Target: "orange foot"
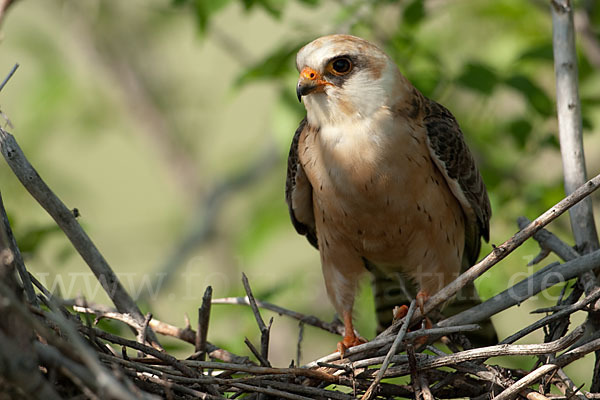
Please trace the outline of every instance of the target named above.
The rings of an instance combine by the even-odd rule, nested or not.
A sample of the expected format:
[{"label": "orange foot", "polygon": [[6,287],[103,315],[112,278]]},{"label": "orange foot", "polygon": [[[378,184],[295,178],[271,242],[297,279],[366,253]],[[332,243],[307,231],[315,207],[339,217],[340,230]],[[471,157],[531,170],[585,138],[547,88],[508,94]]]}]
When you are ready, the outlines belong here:
[{"label": "orange foot", "polygon": [[340,354],[342,359],[343,358],[346,350],[352,347],[362,344],[366,343],[366,340],[362,338],[358,337],[353,333],[350,335],[345,335],[342,341],[338,342],[337,346],[337,350]]},{"label": "orange foot", "polygon": [[403,306],[398,306],[394,307],[393,312],[393,319],[394,321],[399,320],[405,317],[408,313],[408,306],[406,305],[401,305]]}]

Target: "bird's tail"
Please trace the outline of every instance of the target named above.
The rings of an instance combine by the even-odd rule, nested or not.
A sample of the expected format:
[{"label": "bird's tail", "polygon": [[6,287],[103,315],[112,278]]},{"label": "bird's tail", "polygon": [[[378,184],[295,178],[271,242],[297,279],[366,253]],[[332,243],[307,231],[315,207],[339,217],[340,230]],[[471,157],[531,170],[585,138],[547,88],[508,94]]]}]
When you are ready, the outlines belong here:
[{"label": "bird's tail", "polygon": [[[368,265],[368,268],[371,273],[371,282],[375,303],[375,307],[377,322],[377,332],[378,334],[390,326],[393,320],[393,310],[395,306],[408,305],[411,300],[415,298],[417,291],[414,284],[408,279],[399,274],[392,276],[385,274],[372,265]],[[482,303],[472,282],[457,294],[456,298],[443,308],[442,313],[446,318],[471,308]],[[497,344],[498,340],[496,333],[490,318],[478,322],[482,329],[470,333],[466,335],[467,337],[475,347],[487,346]]]}]

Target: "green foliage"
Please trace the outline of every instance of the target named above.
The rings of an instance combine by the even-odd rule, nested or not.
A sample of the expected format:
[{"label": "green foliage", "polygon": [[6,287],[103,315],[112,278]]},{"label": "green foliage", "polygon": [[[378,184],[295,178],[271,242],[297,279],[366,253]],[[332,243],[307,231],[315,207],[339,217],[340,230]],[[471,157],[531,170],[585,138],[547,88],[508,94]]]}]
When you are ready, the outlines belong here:
[{"label": "green foliage", "polygon": [[201,33],[205,33],[207,29],[212,16],[220,11],[232,1],[230,0],[173,0],[173,4],[180,7],[185,6],[191,7],[194,11],[198,27]]},{"label": "green foliage", "polygon": [[242,86],[255,81],[262,80],[271,80],[281,78],[290,73],[290,66],[293,65],[293,61],[298,50],[302,47],[304,43],[285,43],[275,49],[261,61],[245,70],[237,79],[236,86]]},{"label": "green foliage", "polygon": [[479,92],[483,95],[491,95],[496,86],[499,82],[499,79],[494,71],[487,65],[475,62],[468,62],[465,66],[463,71],[457,79],[457,82],[469,88]]}]

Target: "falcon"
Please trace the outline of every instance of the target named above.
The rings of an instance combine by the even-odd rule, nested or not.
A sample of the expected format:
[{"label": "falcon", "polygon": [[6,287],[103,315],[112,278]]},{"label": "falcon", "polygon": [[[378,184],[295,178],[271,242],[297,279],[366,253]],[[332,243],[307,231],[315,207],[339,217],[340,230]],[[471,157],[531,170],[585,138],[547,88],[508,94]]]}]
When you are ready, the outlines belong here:
[{"label": "falcon", "polygon": [[286,198],[293,226],[319,251],[327,294],[345,326],[345,336],[338,346],[340,352],[365,341],[354,330],[352,313],[358,284],[365,272],[370,271],[375,282],[375,301],[378,319],[391,321],[392,313],[382,314],[392,306],[399,292],[391,289],[390,282],[410,289],[400,291],[422,300],[446,285],[477,260],[482,237],[488,242],[491,211],[485,186],[456,120],[446,108],[422,95],[400,72],[393,60],[375,45],[363,39],[348,35],[332,35],[319,38],[304,46],[297,54],[296,63],[300,75],[296,88],[298,99],[304,102],[306,113],[293,138],[287,165]]}]

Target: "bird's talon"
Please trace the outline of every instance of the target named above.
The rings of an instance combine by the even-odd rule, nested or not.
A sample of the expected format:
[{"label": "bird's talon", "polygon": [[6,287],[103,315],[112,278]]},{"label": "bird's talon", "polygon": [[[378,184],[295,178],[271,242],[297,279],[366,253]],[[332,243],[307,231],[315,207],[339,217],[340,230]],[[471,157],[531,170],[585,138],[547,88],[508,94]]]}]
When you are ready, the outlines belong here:
[{"label": "bird's talon", "polygon": [[425,314],[424,309],[424,305],[427,301],[429,298],[429,294],[423,291],[419,291],[416,296],[416,301],[422,315],[424,315]]},{"label": "bird's talon", "polygon": [[393,319],[394,321],[399,320],[405,317],[408,313],[408,306],[404,305],[400,306],[395,306],[393,310]]},{"label": "bird's talon", "polygon": [[337,343],[337,350],[340,354],[342,359],[343,358],[346,350],[350,348],[367,342],[366,340],[360,337],[354,336],[356,335],[353,335],[349,336],[344,336],[343,340]]}]

